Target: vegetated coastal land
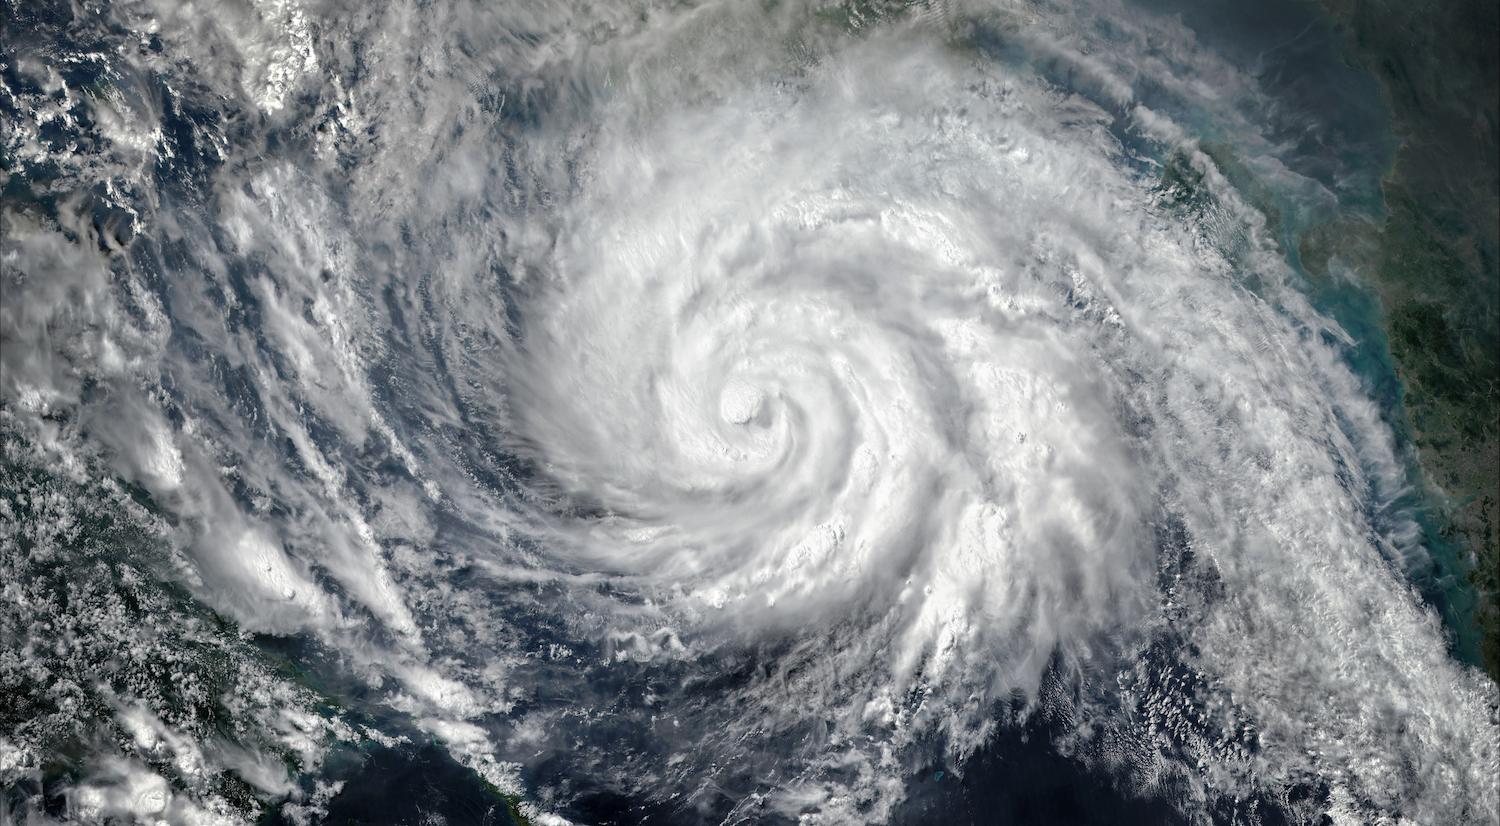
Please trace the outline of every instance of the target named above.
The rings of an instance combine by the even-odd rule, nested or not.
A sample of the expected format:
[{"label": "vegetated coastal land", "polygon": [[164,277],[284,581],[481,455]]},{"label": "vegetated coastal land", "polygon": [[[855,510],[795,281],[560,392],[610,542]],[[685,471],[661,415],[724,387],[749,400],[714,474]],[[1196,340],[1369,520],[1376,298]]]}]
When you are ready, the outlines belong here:
[{"label": "vegetated coastal land", "polygon": [[1399,148],[1382,188],[1387,211],[1384,225],[1362,232],[1346,226],[1308,235],[1303,242],[1303,260],[1314,270],[1336,247],[1342,255],[1360,249],[1382,303],[1393,357],[1405,391],[1404,406],[1426,480],[1441,493],[1443,535],[1472,555],[1484,665],[1491,677],[1500,680],[1500,434],[1500,140],[1496,140],[1500,116],[1500,6],[1492,0],[1411,3],[1404,0],[1322,0],[1349,36],[1350,56],[1379,80],[1391,110]]}]

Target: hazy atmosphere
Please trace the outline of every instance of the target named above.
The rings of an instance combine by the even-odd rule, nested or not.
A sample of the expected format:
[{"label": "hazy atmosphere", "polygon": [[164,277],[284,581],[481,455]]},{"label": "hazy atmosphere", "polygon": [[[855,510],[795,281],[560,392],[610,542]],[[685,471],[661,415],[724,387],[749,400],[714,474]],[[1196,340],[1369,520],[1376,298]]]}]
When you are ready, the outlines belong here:
[{"label": "hazy atmosphere", "polygon": [[1500,15],[1495,0],[1424,2],[1105,0],[606,2],[255,0],[209,3],[4,0],[0,73],[0,824],[1497,824],[1500,814]]}]

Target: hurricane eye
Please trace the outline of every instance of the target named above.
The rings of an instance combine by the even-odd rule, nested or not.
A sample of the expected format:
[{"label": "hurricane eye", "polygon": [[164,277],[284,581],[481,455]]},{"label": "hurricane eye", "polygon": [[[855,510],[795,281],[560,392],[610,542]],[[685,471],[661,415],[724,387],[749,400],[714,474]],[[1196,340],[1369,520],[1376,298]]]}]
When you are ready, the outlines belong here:
[{"label": "hurricane eye", "polygon": [[1495,647],[1494,552],[1499,238],[1495,0],[796,0],[24,1],[5,5],[0,55],[0,823],[655,823],[829,826],[929,823],[1493,823],[1500,808],[1500,688],[1477,667]]}]

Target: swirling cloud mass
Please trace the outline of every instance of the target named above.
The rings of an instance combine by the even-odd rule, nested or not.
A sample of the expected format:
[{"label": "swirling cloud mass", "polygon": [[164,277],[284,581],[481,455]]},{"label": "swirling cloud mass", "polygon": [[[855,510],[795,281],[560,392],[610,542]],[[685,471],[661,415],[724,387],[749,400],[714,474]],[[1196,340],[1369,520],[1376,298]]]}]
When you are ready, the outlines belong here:
[{"label": "swirling cloud mass", "polygon": [[[895,6],[784,4],[238,4],[217,14],[152,2],[19,15],[6,48],[7,162],[30,194],[5,202],[4,398],[8,635],[24,642],[5,671],[19,697],[53,695],[0,734],[0,772],[29,818],[159,817],[176,823],[248,817],[243,800],[273,803],[290,819],[316,820],[340,788],[319,774],[328,755],[395,736],[429,737],[543,823],[583,817],[601,794],[642,802],[674,821],[855,823],[911,819],[912,783],[934,765],[959,775],[998,733],[1049,719],[1053,747],[1135,795],[1162,796],[1185,821],[1254,822],[1272,809],[1295,822],[1484,822],[1497,808],[1497,688],[1448,654],[1441,621],[1407,580],[1422,534],[1403,503],[1410,473],[1371,389],[1349,364],[1356,342],[1314,304],[1282,249],[1284,225],[1237,187],[1199,142],[1225,134],[1283,200],[1328,210],[1348,193],[1295,170],[1270,126],[1278,101],[1174,16],[1103,1]],[[97,748],[63,783],[63,811],[28,797],[57,743],[72,736]],[[61,601],[56,566],[76,557],[122,581]],[[297,668],[322,675],[310,683],[268,662],[264,647],[298,639]],[[170,688],[141,687],[166,650],[184,651]],[[106,677],[85,675],[88,646],[115,651]],[[45,630],[66,627],[75,653],[51,653]],[[126,538],[78,539],[103,519]],[[180,685],[203,679],[202,717]],[[57,681],[78,682],[70,707],[58,706]],[[161,621],[130,620],[144,600]]]}]

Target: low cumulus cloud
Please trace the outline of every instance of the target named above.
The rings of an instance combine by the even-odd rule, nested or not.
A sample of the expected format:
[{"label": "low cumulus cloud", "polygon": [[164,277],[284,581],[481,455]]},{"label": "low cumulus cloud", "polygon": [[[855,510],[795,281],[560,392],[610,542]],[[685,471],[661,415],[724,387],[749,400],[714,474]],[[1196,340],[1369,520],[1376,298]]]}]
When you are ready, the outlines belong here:
[{"label": "low cumulus cloud", "polygon": [[[84,225],[7,208],[4,392],[7,428],[76,463],[99,462],[165,513],[178,576],[195,598],[253,631],[305,637],[338,654],[337,667],[497,786],[568,808],[569,785],[527,767],[548,764],[606,786],[748,822],[764,809],[825,822],[883,821],[902,803],[911,773],[937,760],[958,769],[996,730],[1036,712],[1059,713],[1144,790],[1176,784],[1190,813],[1321,777],[1340,816],[1432,819],[1494,810],[1496,691],[1447,656],[1440,623],[1408,587],[1398,561],[1421,557],[1414,523],[1394,505],[1405,482],[1388,427],[1343,358],[1349,337],[1309,305],[1264,225],[1175,117],[1187,111],[1239,131],[1261,167],[1295,178],[1252,124],[1270,107],[1253,81],[1194,41],[1184,24],[1112,5],[942,4],[880,19],[807,6],[658,8],[552,4],[528,12],[472,6],[358,8],[249,5],[220,22],[128,4],[117,14],[183,56],[181,67],[140,56],[138,74],[188,72],[207,92],[169,83],[133,109],[125,82],[113,109],[152,113],[211,100],[223,111],[193,120],[199,156],[155,132],[162,163],[195,161],[198,189],[139,200],[129,250]],[[73,796],[89,812],[191,821],[198,809],[129,754],[102,760]],[[122,715],[173,748],[241,767],[267,796],[298,794],[315,810],[332,792],[296,793],[254,746],[180,742],[125,698]],[[1189,204],[1161,192],[1166,158],[1201,179]],[[346,740],[358,738],[325,720],[304,726]]]}]

